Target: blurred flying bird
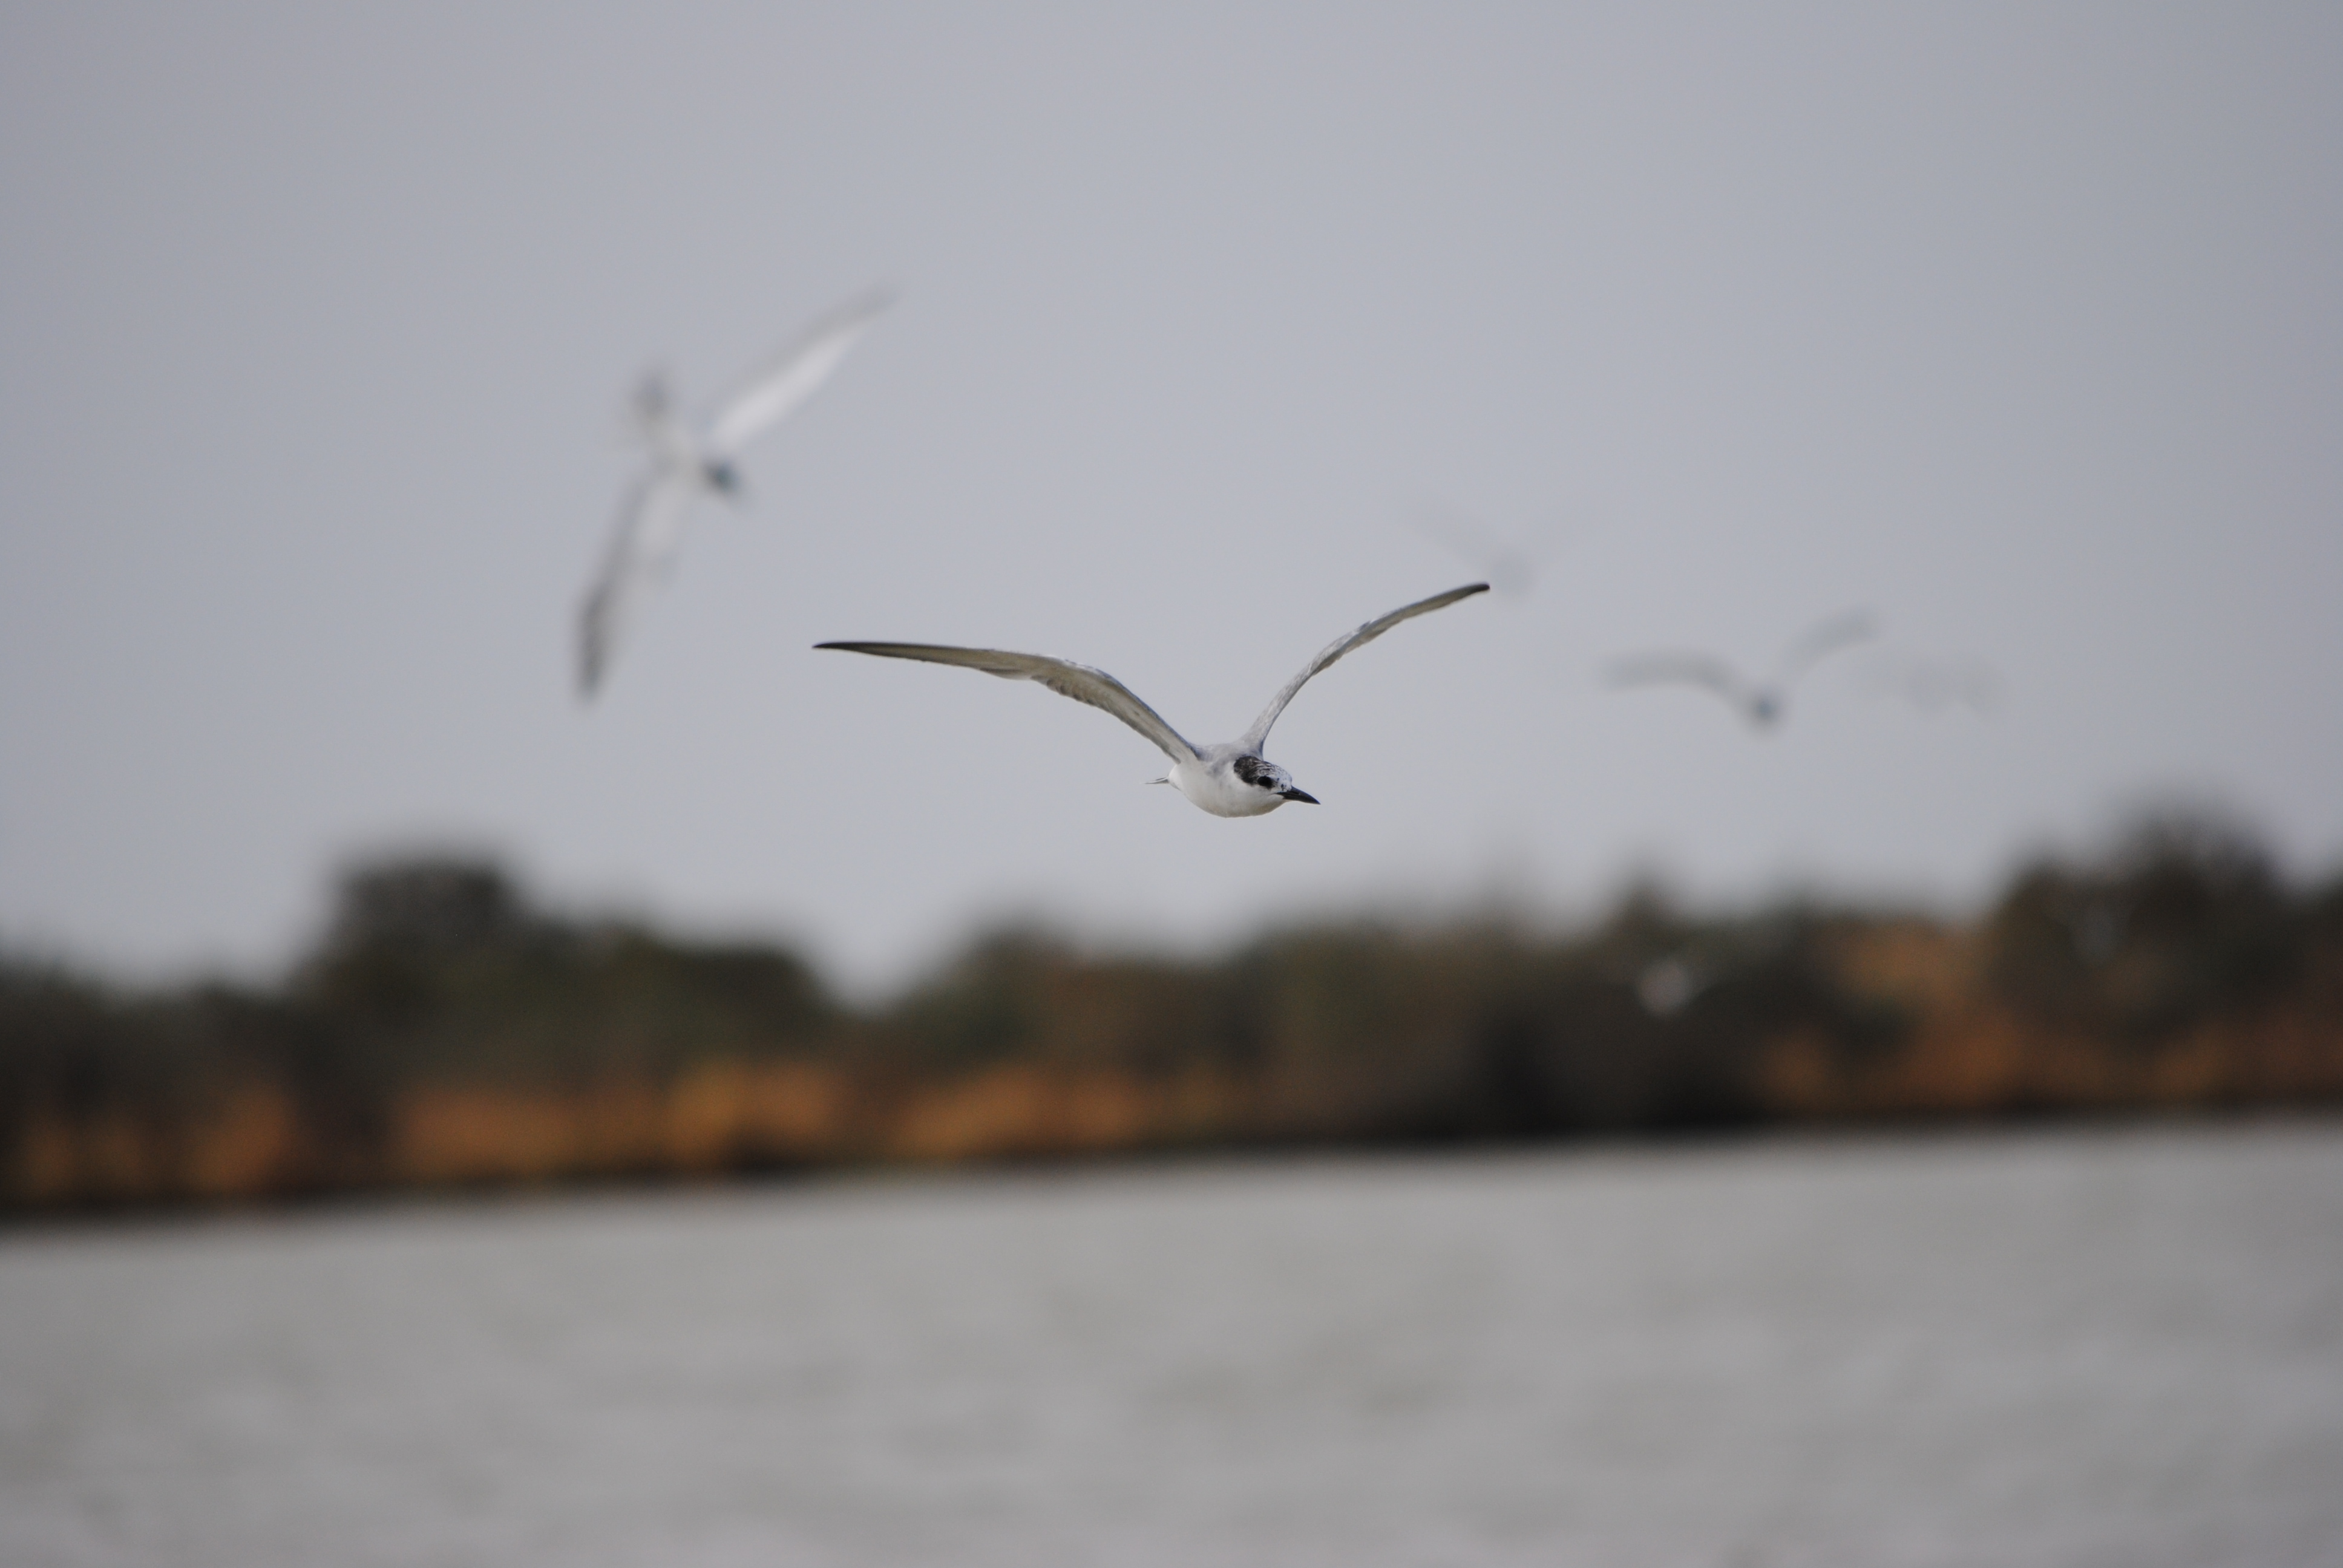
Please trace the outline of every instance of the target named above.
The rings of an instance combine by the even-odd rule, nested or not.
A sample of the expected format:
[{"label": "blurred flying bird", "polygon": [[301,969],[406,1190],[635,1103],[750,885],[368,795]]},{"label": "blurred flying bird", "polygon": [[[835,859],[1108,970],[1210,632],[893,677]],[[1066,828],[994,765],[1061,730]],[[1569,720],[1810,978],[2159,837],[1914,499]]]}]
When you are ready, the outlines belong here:
[{"label": "blurred flying bird", "polygon": [[1420,600],[1363,625],[1327,646],[1277,693],[1245,734],[1237,740],[1198,748],[1187,740],[1111,675],[1093,668],[1049,657],[995,650],[909,643],[825,642],[816,648],[968,667],[1005,678],[1035,680],[1053,691],[1111,713],[1162,749],[1174,764],[1166,777],[1150,782],[1170,784],[1196,807],[1219,817],[1252,817],[1270,812],[1288,800],[1317,804],[1315,798],[1294,787],[1287,771],[1262,758],[1262,749],[1271,728],[1292,699],[1312,677],[1403,621],[1489,590],[1487,583],[1474,583]]},{"label": "blurred flying bird", "polygon": [[1419,532],[1479,568],[1500,598],[1516,598],[1528,595],[1538,571],[1535,557],[1523,542],[1468,514],[1442,508],[1421,510],[1412,518]]},{"label": "blurred flying bird", "polygon": [[1867,612],[1850,611],[1816,624],[1785,648],[1771,680],[1750,680],[1717,657],[1695,652],[1659,652],[1614,660],[1606,675],[1612,687],[1674,683],[1699,686],[1719,696],[1757,730],[1769,730],[1784,719],[1791,689],[1817,662],[1834,652],[1876,636],[1876,628]]},{"label": "blurred flying bird", "polygon": [[746,381],[702,420],[689,423],[677,413],[662,377],[646,376],[635,397],[634,413],[637,430],[649,450],[649,467],[630,487],[603,560],[581,608],[578,628],[578,675],[582,697],[592,699],[648,592],[671,572],[691,503],[706,493],[738,500],[743,490],[736,461],[748,443],[785,418],[816,391],[836,369],[877,314],[892,302],[892,291],[878,289],[821,317],[794,343]]},{"label": "blurred flying bird", "polygon": [[1714,983],[1717,976],[1693,958],[1687,950],[1659,958],[1640,968],[1634,984],[1637,998],[1648,1014],[1660,1018],[1670,1018],[1680,1012]]}]

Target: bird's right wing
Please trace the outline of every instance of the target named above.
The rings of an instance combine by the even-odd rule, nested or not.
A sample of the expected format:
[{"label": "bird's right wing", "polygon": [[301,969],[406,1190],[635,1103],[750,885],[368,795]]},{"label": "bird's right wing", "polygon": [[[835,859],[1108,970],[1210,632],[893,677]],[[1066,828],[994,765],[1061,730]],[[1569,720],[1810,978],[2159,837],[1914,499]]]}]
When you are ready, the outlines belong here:
[{"label": "bird's right wing", "polygon": [[1416,601],[1364,624],[1326,646],[1273,697],[1239,744],[1247,751],[1257,753],[1277,719],[1299,690],[1313,677],[1353,650],[1372,641],[1401,622],[1489,590],[1489,583],[1471,584]]},{"label": "bird's right wing", "polygon": [[1176,762],[1197,761],[1199,752],[1152,709],[1112,676],[1094,668],[1049,657],[996,650],[910,643],[842,642],[819,643],[816,648],[971,668],[1004,678],[1033,680],[1058,693],[1111,714],[1154,743]]},{"label": "bird's right wing", "polygon": [[662,464],[639,479],[628,495],[600,568],[581,607],[578,628],[578,671],[581,697],[594,696],[642,598],[671,568],[681,541],[684,521],[698,482],[688,469]]},{"label": "bird's right wing", "polygon": [[1856,608],[1816,623],[1785,648],[1780,667],[1785,685],[1795,683],[1816,663],[1835,651],[1878,636],[1877,625],[1869,612]]},{"label": "bird's right wing", "polygon": [[797,342],[782,352],[738,388],[712,416],[709,429],[709,447],[721,457],[735,455],[748,441],[787,417],[816,391],[837,368],[874,318],[894,300],[892,290],[880,289],[855,299],[819,318]]},{"label": "bird's right wing", "polygon": [[1666,683],[1695,685],[1709,689],[1738,707],[1745,702],[1749,693],[1731,668],[1714,657],[1696,653],[1664,652],[1630,657],[1613,661],[1604,671],[1607,683],[1616,688]]}]

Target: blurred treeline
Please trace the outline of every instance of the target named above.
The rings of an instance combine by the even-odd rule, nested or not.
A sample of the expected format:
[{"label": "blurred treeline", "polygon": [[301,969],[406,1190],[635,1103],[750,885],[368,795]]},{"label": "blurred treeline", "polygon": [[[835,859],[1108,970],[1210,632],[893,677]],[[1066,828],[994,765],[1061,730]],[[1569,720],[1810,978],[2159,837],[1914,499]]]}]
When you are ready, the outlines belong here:
[{"label": "blurred treeline", "polygon": [[1432,928],[1372,921],[1271,932],[1217,961],[1096,955],[1035,931],[996,932],[889,1006],[845,1008],[801,960],[774,947],[689,943],[633,924],[549,913],[494,865],[428,858],[362,866],[343,876],[328,929],[281,985],[128,994],[54,967],[0,959],[0,1205],[22,1209],[373,1188],[1211,1147],[1525,1139],[1718,1128],[1770,1121],[1936,1118],[2343,1102],[2343,882],[2292,887],[2247,834],[2197,819],[2153,819],[2087,861],[2038,861],[1974,925],[1799,902],[1734,919],[1696,918],[1645,888],[1589,930],[1553,936],[1496,920]]}]

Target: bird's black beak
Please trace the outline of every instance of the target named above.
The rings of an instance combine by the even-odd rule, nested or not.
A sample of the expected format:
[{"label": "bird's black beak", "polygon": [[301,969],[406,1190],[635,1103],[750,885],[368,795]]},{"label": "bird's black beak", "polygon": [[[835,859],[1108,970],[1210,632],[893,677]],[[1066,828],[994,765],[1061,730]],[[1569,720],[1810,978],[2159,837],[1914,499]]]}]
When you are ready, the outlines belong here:
[{"label": "bird's black beak", "polygon": [[1320,803],[1316,798],[1298,789],[1289,788],[1280,791],[1281,798],[1287,800],[1315,805]]}]

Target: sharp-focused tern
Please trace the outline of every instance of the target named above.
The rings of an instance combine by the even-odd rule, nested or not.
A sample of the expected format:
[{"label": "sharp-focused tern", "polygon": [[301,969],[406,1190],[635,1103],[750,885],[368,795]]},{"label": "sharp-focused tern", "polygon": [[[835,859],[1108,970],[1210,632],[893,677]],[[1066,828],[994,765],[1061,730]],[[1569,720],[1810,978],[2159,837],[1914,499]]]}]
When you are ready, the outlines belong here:
[{"label": "sharp-focused tern", "polygon": [[578,670],[581,696],[592,698],[648,591],[672,569],[691,504],[704,493],[737,498],[743,490],[736,461],[747,444],[792,413],[830,377],[878,313],[892,302],[892,291],[879,289],[840,307],[815,321],[799,339],[749,378],[701,421],[689,422],[676,412],[664,381],[655,374],[644,379],[635,397],[634,420],[649,453],[649,467],[631,486],[604,558],[581,608],[578,630]]},{"label": "sharp-focused tern", "polygon": [[824,642],[817,648],[967,667],[1005,678],[1034,680],[1053,691],[1111,713],[1162,749],[1173,761],[1167,777],[1151,782],[1170,784],[1198,808],[1219,817],[1255,817],[1272,811],[1289,800],[1317,805],[1316,798],[1294,787],[1287,771],[1264,759],[1261,751],[1272,727],[1292,698],[1313,676],[1403,621],[1489,590],[1487,583],[1474,583],[1420,600],[1363,625],[1327,646],[1278,692],[1245,734],[1236,740],[1200,748],[1187,740],[1115,678],[1097,668],[1050,657],[996,650],[910,643]]},{"label": "sharp-focused tern", "polygon": [[1608,681],[1615,687],[1671,683],[1696,685],[1719,696],[1755,729],[1769,730],[1784,719],[1791,689],[1816,663],[1832,653],[1878,635],[1869,614],[1855,610],[1818,623],[1785,648],[1771,680],[1750,680],[1719,658],[1698,652],[1658,652],[1615,660],[1607,669]]}]

